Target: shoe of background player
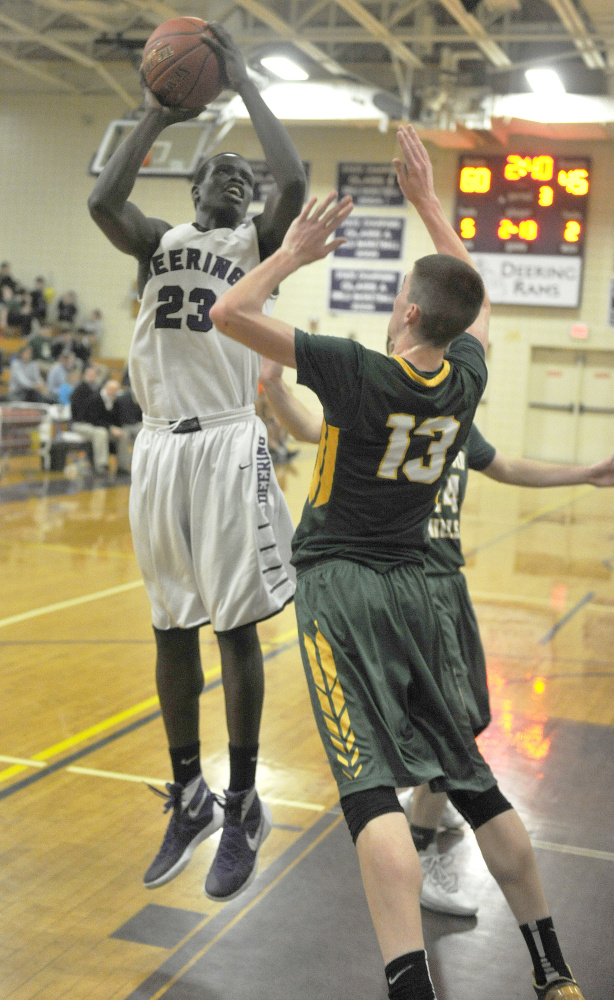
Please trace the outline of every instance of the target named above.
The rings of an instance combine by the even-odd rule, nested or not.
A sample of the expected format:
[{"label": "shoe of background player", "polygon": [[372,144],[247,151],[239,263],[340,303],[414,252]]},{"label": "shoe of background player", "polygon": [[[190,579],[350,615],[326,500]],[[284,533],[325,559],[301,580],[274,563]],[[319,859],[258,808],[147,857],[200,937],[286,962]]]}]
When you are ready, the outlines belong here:
[{"label": "shoe of background player", "polygon": [[191,799],[187,802],[182,801],[183,786],[176,783],[166,783],[167,794],[151,786],[152,791],[166,799],[164,812],[172,811],[172,815],[160,849],[154,860],[145,873],[143,880],[146,888],[155,888],[168,882],[181,872],[188,864],[196,847],[220,828],[224,819],[224,813],[218,799],[201,778]]},{"label": "shoe of background player", "polygon": [[256,878],[259,849],[272,828],[272,815],[268,806],[260,801],[255,788],[240,792],[225,792],[225,810],[223,830],[217,852],[205,882],[204,891],[208,898],[218,901],[231,900],[245,890]]},{"label": "shoe of background player", "polygon": [[418,852],[423,874],[423,884],[420,899],[421,906],[435,912],[454,916],[467,917],[474,917],[478,910],[478,906],[465,891],[458,886],[458,875],[453,869],[453,858],[448,854],[440,854],[434,842],[424,851]]},{"label": "shoe of background player", "polygon": [[[448,799],[438,826],[438,832],[462,833],[465,825],[465,821],[461,814],[457,811]],[[411,822],[411,811],[413,799],[413,788],[409,788],[398,793],[397,796],[407,818],[408,822]]]},{"label": "shoe of background player", "polygon": [[552,982],[543,986],[536,985],[533,976],[533,984],[538,1000],[584,1000],[583,995],[570,970],[569,970],[569,977],[561,977]]}]

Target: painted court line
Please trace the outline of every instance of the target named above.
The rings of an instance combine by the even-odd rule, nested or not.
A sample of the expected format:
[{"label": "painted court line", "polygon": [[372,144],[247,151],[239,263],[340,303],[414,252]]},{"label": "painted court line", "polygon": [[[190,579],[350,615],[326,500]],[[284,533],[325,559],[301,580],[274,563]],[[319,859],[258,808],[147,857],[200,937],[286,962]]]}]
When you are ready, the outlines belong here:
[{"label": "painted court line", "polygon": [[538,644],[545,644],[551,640],[568,622],[578,611],[592,600],[594,596],[594,591],[590,591],[573,607],[538,641]]},{"label": "painted court line", "polygon": [[136,775],[94,769],[75,766],[69,766],[64,769],[71,773],[117,780],[165,786],[168,779],[159,779]]},{"label": "painted court line", "polygon": [[5,755],[0,755],[0,761],[21,765],[25,768],[30,767],[43,768],[47,766],[45,762],[31,759],[26,759]]},{"label": "painted court line", "polygon": [[539,849],[554,851],[561,853],[614,862],[614,853],[605,851],[582,848],[571,845],[560,844],[531,839],[532,847]]},{"label": "painted court line", "polygon": [[38,608],[5,618],[0,620],[0,628],[26,621],[44,615],[53,613],[73,607],[129,591],[144,586],[143,581],[139,580],[107,589]]}]

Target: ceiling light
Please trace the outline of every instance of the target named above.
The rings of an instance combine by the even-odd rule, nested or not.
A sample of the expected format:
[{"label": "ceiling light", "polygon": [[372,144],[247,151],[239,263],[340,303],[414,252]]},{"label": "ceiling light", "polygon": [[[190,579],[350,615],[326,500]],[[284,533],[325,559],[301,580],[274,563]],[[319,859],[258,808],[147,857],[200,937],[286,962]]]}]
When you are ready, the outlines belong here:
[{"label": "ceiling light", "polygon": [[544,96],[551,97],[560,96],[566,93],[564,86],[559,76],[554,70],[547,68],[537,68],[526,70],[525,76],[533,91],[540,96]]},{"label": "ceiling light", "polygon": [[309,75],[299,66],[287,57],[281,56],[267,56],[260,60],[262,65],[276,76],[287,81],[303,81],[308,79]]}]

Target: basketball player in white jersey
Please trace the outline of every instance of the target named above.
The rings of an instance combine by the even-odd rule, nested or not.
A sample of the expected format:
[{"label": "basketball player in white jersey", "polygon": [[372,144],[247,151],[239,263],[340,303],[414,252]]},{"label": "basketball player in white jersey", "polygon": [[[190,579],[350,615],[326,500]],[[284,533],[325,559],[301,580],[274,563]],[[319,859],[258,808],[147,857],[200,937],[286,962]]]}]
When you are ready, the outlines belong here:
[{"label": "basketball player in white jersey", "polygon": [[[157,648],[156,679],[173,771],[164,808],[173,812],[160,851],[145,874],[143,883],[151,889],[173,879],[188,863],[196,846],[223,825],[222,837],[204,888],[210,898],[227,901],[245,889],[255,877],[258,851],[272,824],[269,808],[257,798],[255,776],[264,685],[263,662],[255,624],[279,612],[294,596],[294,573],[289,561],[293,523],[272,469],[264,426],[255,415],[259,355],[219,334],[209,318],[209,309],[227,288],[279,247],[290,222],[301,211],[305,190],[304,167],[284,127],[270,112],[249,76],[237,45],[224,29],[214,25],[215,38],[202,37],[215,50],[229,87],[242,95],[275,182],[261,215],[243,222],[253,194],[253,174],[248,162],[236,153],[220,153],[199,166],[191,184],[196,221],[175,227],[145,215],[128,199],[143,160],[164,127],[197,114],[163,106],[146,90],[146,113],[105,166],[87,203],[94,220],[116,248],[137,258],[141,306],[129,356],[130,381],[143,412],[143,428],[135,442],[130,500],[130,520],[135,550],[150,599]],[[199,651],[199,626],[212,623],[220,649],[230,752],[230,779],[223,803],[207,787],[200,768],[199,697],[204,684]]]}]

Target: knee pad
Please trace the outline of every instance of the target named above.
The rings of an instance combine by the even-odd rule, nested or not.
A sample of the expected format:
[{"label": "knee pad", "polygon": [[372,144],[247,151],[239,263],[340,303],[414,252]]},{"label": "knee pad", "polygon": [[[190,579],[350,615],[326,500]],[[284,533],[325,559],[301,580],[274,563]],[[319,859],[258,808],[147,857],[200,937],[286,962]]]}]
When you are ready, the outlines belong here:
[{"label": "knee pad", "polygon": [[394,788],[386,786],[379,786],[374,788],[351,793],[341,798],[341,804],[348,827],[355,844],[359,834],[370,821],[378,816],[394,812],[403,812]]},{"label": "knee pad", "polygon": [[499,787],[496,785],[484,792],[476,793],[460,790],[448,792],[448,797],[454,806],[468,822],[474,831],[496,816],[513,808],[511,804],[500,791]]}]

